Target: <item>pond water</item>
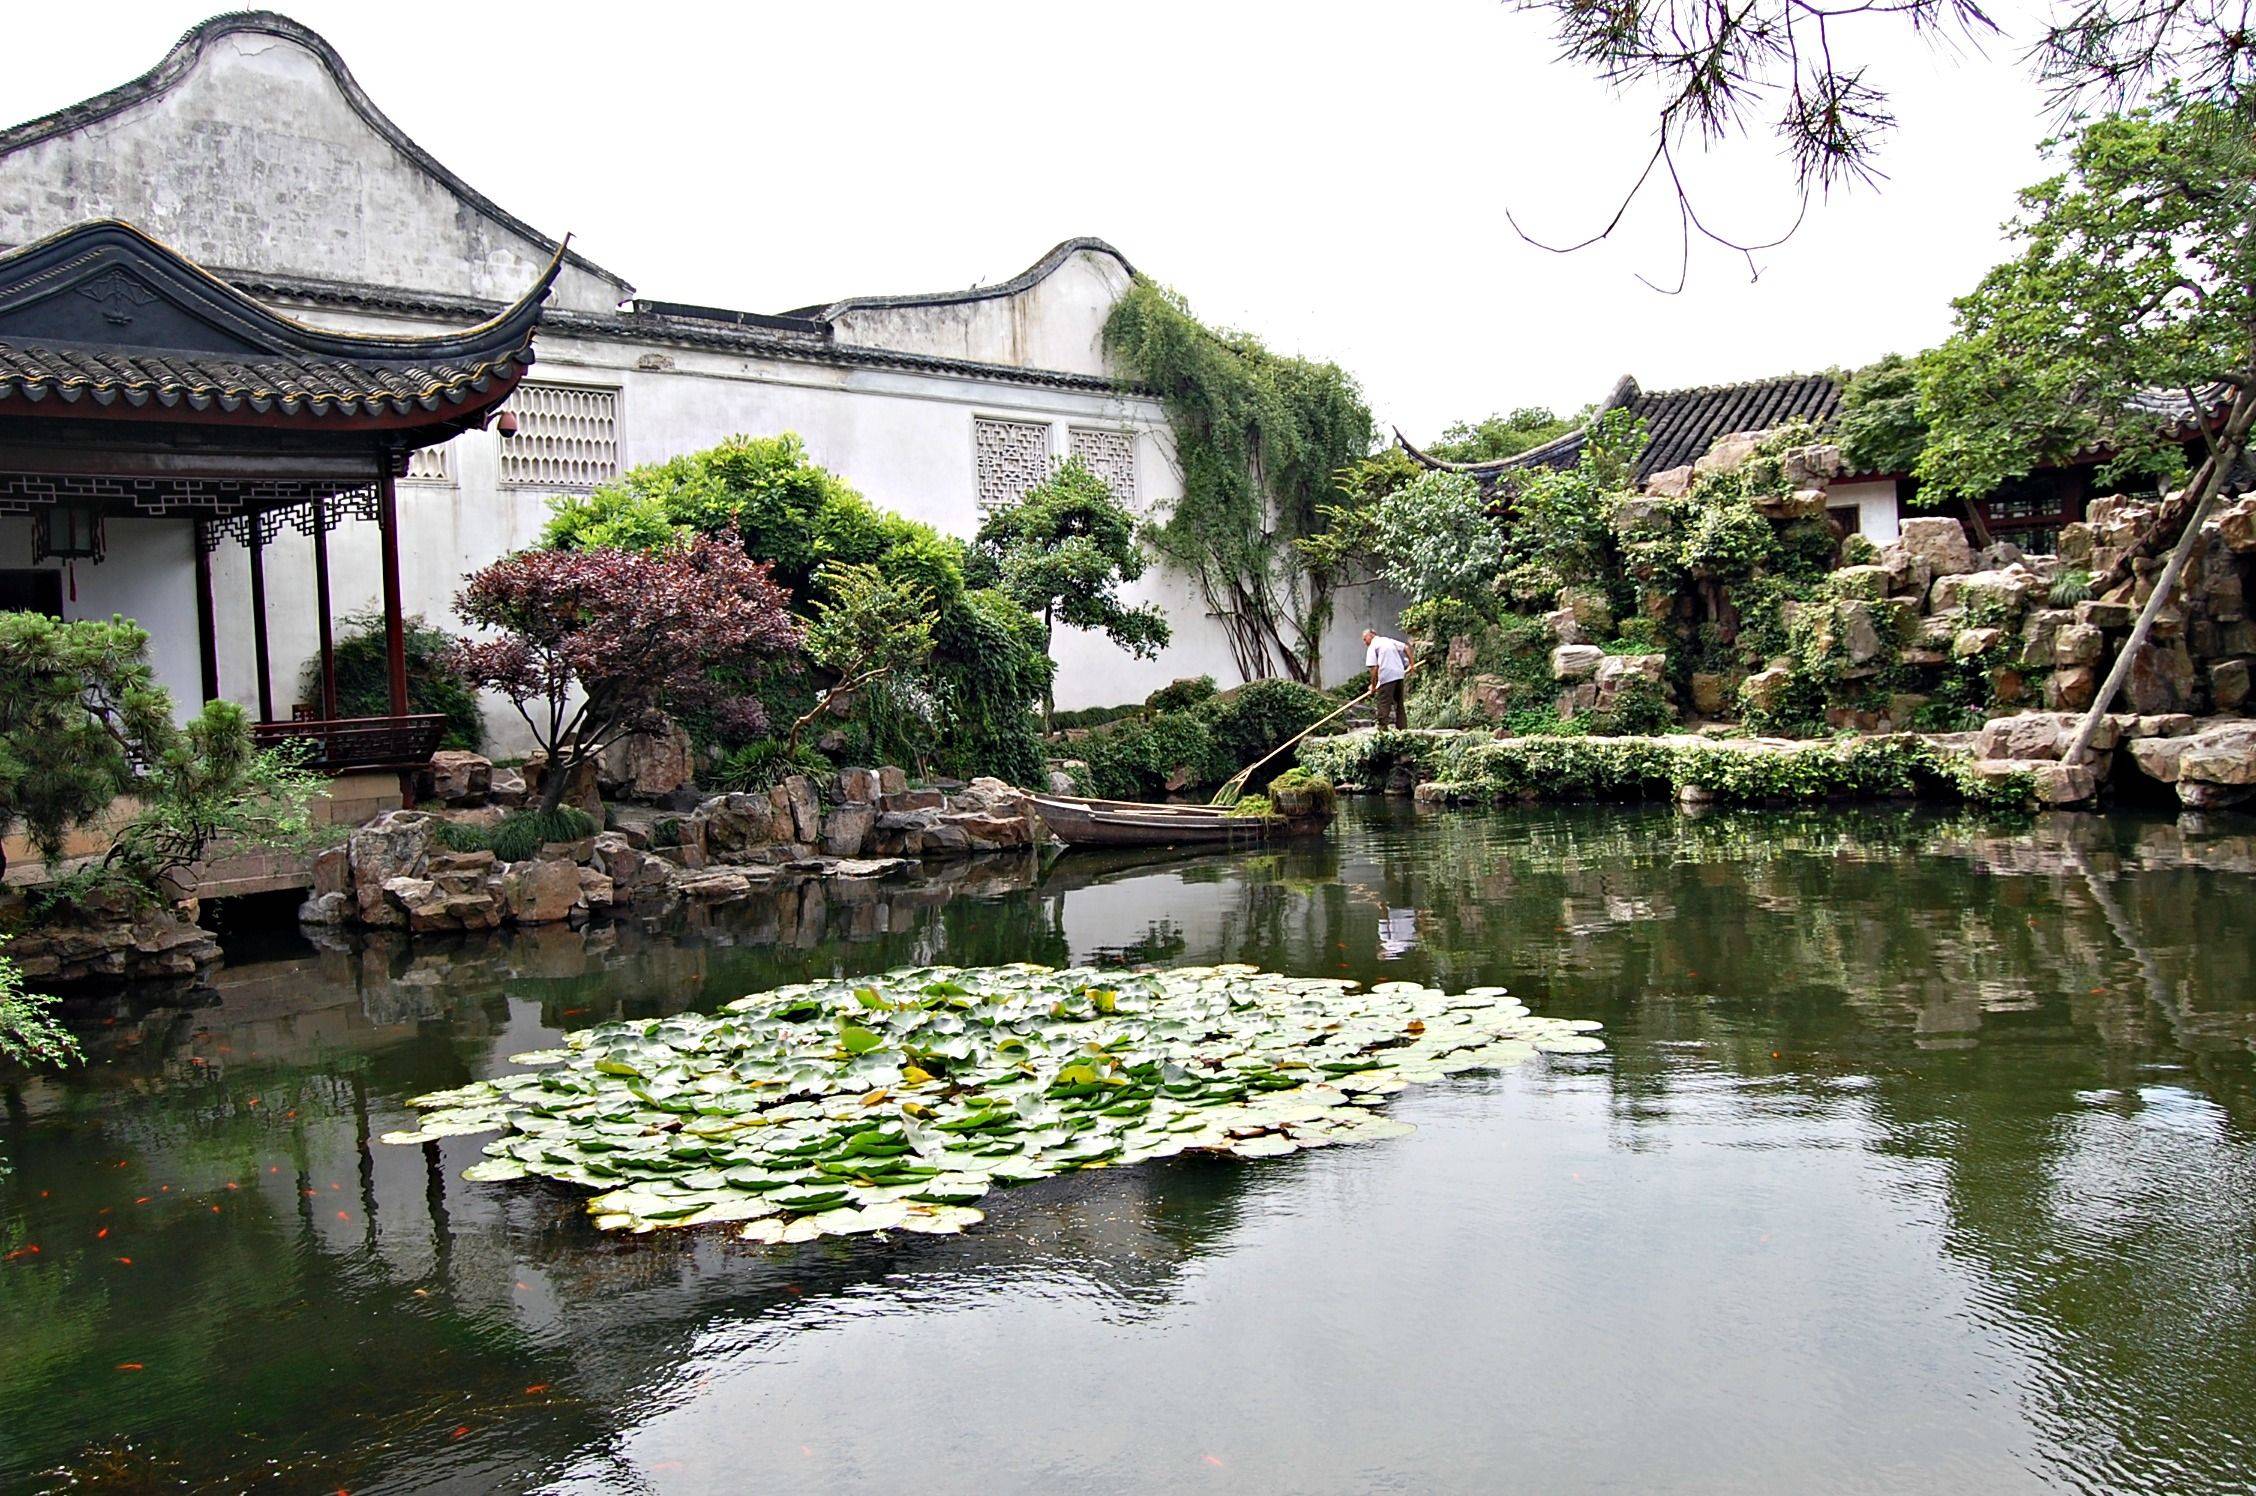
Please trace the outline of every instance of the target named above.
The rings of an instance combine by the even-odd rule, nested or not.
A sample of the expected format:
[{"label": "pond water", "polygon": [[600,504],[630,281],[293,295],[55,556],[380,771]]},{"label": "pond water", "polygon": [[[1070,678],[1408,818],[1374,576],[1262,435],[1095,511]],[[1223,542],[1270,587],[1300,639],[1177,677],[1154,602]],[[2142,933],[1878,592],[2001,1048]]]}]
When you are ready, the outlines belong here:
[{"label": "pond water", "polygon": [[[1326,840],[1252,856],[967,866],[950,888],[846,900],[811,889],[689,934],[539,932],[512,939],[247,948],[200,1002],[121,1000],[73,1011],[101,1060],[69,1080],[10,1080],[0,1147],[0,1490],[181,1488],[374,1491],[1139,1490],[2246,1491],[2256,1480],[2256,822],[2064,818],[2008,829],[1896,811],[1682,817],[1665,810],[1438,812],[1359,803]],[[1608,1050],[1410,1090],[1393,1101],[1411,1137],[1260,1162],[1172,1160],[997,1193],[969,1235],[753,1248],[716,1231],[624,1239],[593,1232],[562,1187],[464,1183],[482,1139],[388,1147],[408,1096],[482,1076],[572,1026],[718,1003],[802,975],[1011,960],[1253,962],[1286,972],[1510,987],[1542,1014],[1603,1020]]]}]

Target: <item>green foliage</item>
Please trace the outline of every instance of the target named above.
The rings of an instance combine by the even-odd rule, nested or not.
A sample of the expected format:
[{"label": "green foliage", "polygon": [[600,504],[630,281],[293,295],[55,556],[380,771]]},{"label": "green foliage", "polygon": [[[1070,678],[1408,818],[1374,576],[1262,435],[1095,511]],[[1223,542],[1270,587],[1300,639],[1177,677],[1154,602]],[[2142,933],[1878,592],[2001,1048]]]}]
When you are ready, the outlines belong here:
[{"label": "green foliage", "polygon": [[1919,375],[1921,358],[1891,354],[1852,373],[1845,381],[1835,428],[1848,470],[1853,473],[1904,474],[1914,471],[1928,438],[1928,427],[1920,408]]},{"label": "green foliage", "polygon": [[[556,499],[544,541],[552,546],[661,545],[689,533],[710,534],[734,525],[751,555],[766,561],[817,623],[842,600],[852,616],[884,591],[887,607],[920,591],[929,596],[930,654],[916,669],[895,668],[864,684],[844,733],[859,757],[923,763],[956,775],[992,774],[1022,785],[1040,782],[1040,726],[1036,711],[1054,675],[1042,622],[996,587],[1001,569],[994,554],[972,555],[931,527],[878,508],[834,474],[809,460],[800,437],[787,433],[772,437],[734,437],[713,448],[635,469],[587,497]],[[792,722],[812,704],[812,692],[782,671],[747,679],[777,721]],[[731,749],[757,741],[740,727],[715,721],[697,726]],[[859,631],[841,617],[833,630],[840,645]],[[849,577],[861,597],[841,600],[835,589]]]},{"label": "green foliage", "polygon": [[816,604],[804,636],[808,656],[839,682],[831,696],[796,720],[786,738],[795,745],[803,728],[833,701],[845,697],[849,711],[862,707],[860,699],[881,681],[920,669],[934,652],[936,618],[931,590],[916,582],[890,577],[873,564],[832,562],[817,573],[823,599]]},{"label": "green foliage", "polygon": [[1129,606],[1118,596],[1121,585],[1141,578],[1146,565],[1135,518],[1114,496],[1105,482],[1073,458],[1016,500],[989,509],[975,541],[995,562],[1000,590],[1043,619],[1046,630],[1058,623],[1101,633],[1135,657],[1155,656],[1171,636],[1164,614],[1155,605]]},{"label": "green foliage", "polygon": [[148,634],[129,620],[61,622],[38,614],[0,613],[0,831],[19,825],[47,861],[56,861],[68,832],[97,822],[119,795],[134,794],[140,807],[115,833],[101,864],[101,878],[124,878],[146,890],[166,873],[200,860],[214,844],[283,845],[308,831],[307,803],[322,784],[283,755],[254,749],[248,716],[231,702],[210,702],[184,726],[174,724],[170,696],[156,684],[145,657]]},{"label": "green foliage", "polygon": [[1446,427],[1441,438],[1425,446],[1429,455],[1450,462],[1489,462],[1519,454],[1574,430],[1576,420],[1559,416],[1545,407],[1522,407],[1505,414],[1493,414],[1478,422],[1457,421]]},{"label": "green foliage", "polygon": [[2062,571],[2053,581],[2048,592],[2048,602],[2055,608],[2066,608],[2090,599],[2094,595],[2092,574],[2087,569],[2069,568]]},{"label": "green foliage", "polygon": [[1217,685],[1211,674],[1179,679],[1151,693],[1144,702],[1145,709],[1160,713],[1186,710],[1219,694]]},{"label": "green foliage", "polygon": [[1184,493],[1152,535],[1154,546],[1195,581],[1210,611],[1229,632],[1239,669],[1249,680],[1282,671],[1302,681],[1321,678],[1320,649],[1343,559],[1328,548],[1298,545],[1330,529],[1339,472],[1371,451],[1372,416],[1353,380],[1335,365],[1276,355],[1251,336],[1208,329],[1193,317],[1183,299],[1141,276],[1108,314],[1103,343],[1127,379],[1157,392],[1169,414]]},{"label": "green foliage", "polygon": [[552,810],[522,809],[511,812],[489,828],[459,821],[442,821],[433,832],[438,843],[456,852],[490,851],[502,862],[524,861],[535,857],[545,844],[576,841],[594,835],[600,828],[592,816],[574,806],[562,805]]},{"label": "green foliage", "polygon": [[728,751],[711,777],[716,788],[728,792],[753,792],[767,790],[793,774],[824,775],[832,768],[829,760],[809,745],[791,745],[781,738],[756,739]]},{"label": "green foliage", "polygon": [[1300,751],[1304,765],[1343,782],[1382,784],[1395,766],[1405,764],[1441,798],[1452,803],[1483,803],[1515,799],[1568,801],[1675,798],[1688,789],[1719,803],[1806,803],[1840,799],[1908,798],[1917,795],[1963,800],[1995,811],[2029,804],[2034,786],[2025,776],[1993,781],[1975,775],[1968,756],[1940,750],[1920,738],[1898,737],[1808,744],[1785,750],[1671,743],[1645,738],[1539,737],[1500,739],[1477,733],[1448,735],[1380,733],[1313,740]]},{"label": "green foliage", "polygon": [[[82,1057],[76,1039],[55,1020],[52,1012],[53,998],[25,990],[21,971],[11,959],[0,949],[0,1061],[22,1065],[61,1067]],[[4,946],[6,937],[0,935],[0,946]]]},{"label": "green foliage", "polygon": [[[1251,682],[1230,692],[1202,697],[1177,710],[1159,710],[1094,731],[1076,747],[1088,763],[1097,793],[1106,798],[1144,799],[1168,793],[1167,780],[1186,770],[1185,790],[1217,786],[1334,710],[1340,703],[1331,695],[1293,681],[1273,679]],[[1290,766],[1290,755],[1281,755],[1267,767],[1274,772]]]},{"label": "green foliage", "polygon": [[[407,666],[409,710],[416,713],[438,713],[446,718],[441,748],[481,751],[485,741],[485,722],[475,689],[453,668],[450,657],[458,641],[455,636],[426,622],[420,615],[404,619],[404,652]],[[338,714],[344,717],[389,716],[391,708],[384,622],[380,612],[347,615],[333,648]],[[322,701],[319,658],[307,662],[301,681],[301,693],[308,702]]]},{"label": "green foliage", "polygon": [[1504,549],[1502,589],[1511,600],[1529,607],[1549,607],[1562,585],[1598,579],[1618,571],[1619,561],[1610,520],[1614,502],[1629,483],[1636,459],[1648,441],[1643,422],[1624,410],[1614,410],[1598,419],[1573,469],[1536,469],[1517,479],[1511,524]]},{"label": "green foliage", "polygon": [[2065,170],[2021,193],[2019,215],[2006,226],[2023,248],[1958,302],[1955,334],[1921,364],[1919,397],[1932,431],[1917,468],[1927,492],[1939,496],[1984,494],[2040,465],[2096,449],[2113,453],[2102,480],[2177,475],[2184,461],[2154,409],[2157,393],[2175,401],[2229,380],[2244,407],[2256,362],[2256,204],[2256,142],[2239,107],[2185,99],[2173,86],[2131,113],[2092,120],[2051,148],[2065,157]]},{"label": "green foliage", "polygon": [[1138,715],[1147,709],[1144,703],[1123,704],[1075,709],[1053,712],[1051,719],[1051,728],[1053,733],[1076,729],[1093,728]]},{"label": "green foliage", "polygon": [[1491,596],[1504,549],[1504,531],[1473,477],[1462,473],[1428,470],[1380,499],[1371,511],[1371,542],[1374,564],[1381,574],[1415,604],[1446,598],[1468,603]]}]

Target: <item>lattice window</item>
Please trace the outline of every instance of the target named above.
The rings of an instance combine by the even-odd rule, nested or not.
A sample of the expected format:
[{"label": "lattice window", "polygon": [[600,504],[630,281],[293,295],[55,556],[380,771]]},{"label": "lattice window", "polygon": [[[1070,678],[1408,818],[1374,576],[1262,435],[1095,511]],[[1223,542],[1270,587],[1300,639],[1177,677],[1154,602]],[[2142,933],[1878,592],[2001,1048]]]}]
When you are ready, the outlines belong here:
[{"label": "lattice window", "polygon": [[576,386],[526,383],[520,386],[507,404],[518,420],[517,434],[499,439],[500,482],[504,485],[565,489],[594,487],[618,476],[617,390]]},{"label": "lattice window", "polygon": [[977,494],[983,507],[1015,501],[1050,473],[1050,428],[1045,424],[974,417]]},{"label": "lattice window", "polygon": [[422,483],[448,483],[452,481],[451,444],[442,444],[416,449],[409,454],[404,481]]},{"label": "lattice window", "polygon": [[1107,484],[1115,499],[1124,504],[1133,504],[1137,490],[1136,440],[1133,432],[1108,429],[1075,427],[1069,433],[1071,455]]}]

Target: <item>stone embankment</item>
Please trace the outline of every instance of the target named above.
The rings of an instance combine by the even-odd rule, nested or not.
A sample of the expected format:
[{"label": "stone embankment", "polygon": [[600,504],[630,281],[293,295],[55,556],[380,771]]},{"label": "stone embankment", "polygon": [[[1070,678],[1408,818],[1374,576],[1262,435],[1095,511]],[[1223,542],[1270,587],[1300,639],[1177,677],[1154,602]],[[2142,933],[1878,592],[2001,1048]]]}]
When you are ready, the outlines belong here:
[{"label": "stone embankment", "polygon": [[558,923],[611,914],[660,915],[739,903],[761,889],[806,879],[873,881],[910,873],[924,860],[1030,847],[1048,834],[1023,791],[990,777],[952,788],[912,788],[897,767],[843,769],[821,782],[796,774],[766,793],[719,793],[679,813],[628,807],[614,811],[612,827],[576,841],[549,843],[533,857],[505,863],[490,850],[457,851],[445,844],[447,822],[490,826],[504,814],[501,806],[471,804],[480,794],[475,765],[434,765],[441,811],[395,811],[376,818],[315,859],[313,892],[299,911],[303,923],[426,932]]},{"label": "stone embankment", "polygon": [[2256,719],[2199,718],[2184,713],[2105,716],[2087,754],[2071,762],[2066,756],[2082,714],[2035,712],[1990,720],[1975,738],[1976,772],[1995,777],[2024,772],[2034,777],[2040,802],[2053,807],[2091,804],[2111,789],[2125,796],[2150,791],[2149,799],[2170,792],[2188,811],[2236,807],[2256,798]]}]

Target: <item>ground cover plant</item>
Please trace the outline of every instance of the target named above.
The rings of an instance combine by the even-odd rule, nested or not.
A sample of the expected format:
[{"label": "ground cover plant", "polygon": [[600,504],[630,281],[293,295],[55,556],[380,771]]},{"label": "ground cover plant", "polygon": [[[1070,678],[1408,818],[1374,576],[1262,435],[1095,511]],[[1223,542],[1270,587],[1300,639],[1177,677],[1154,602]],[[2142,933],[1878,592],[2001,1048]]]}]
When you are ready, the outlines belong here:
[{"label": "ground cover plant", "polygon": [[774,1243],[895,1229],[950,1234],[982,1218],[970,1204],[994,1189],[1085,1168],[1120,1166],[1192,1151],[1260,1158],[1409,1131],[1379,1111],[1388,1094],[1461,1071],[1508,1068],[1537,1054],[1597,1051],[1596,1023],[1536,1017],[1497,986],[1454,995],[1413,983],[1287,977],[1240,965],[1133,971],[1012,965],[978,969],[924,967],[782,987],[735,1001],[720,1013],[612,1023],[568,1035],[563,1048],[513,1057],[534,1069],[414,1099],[425,1113],[416,1129],[385,1134],[391,1144],[501,1131],[466,1177],[487,1182],[539,1176],[600,1190],[587,1207],[598,1227],[633,1230],[739,1221],[744,1239]]}]

